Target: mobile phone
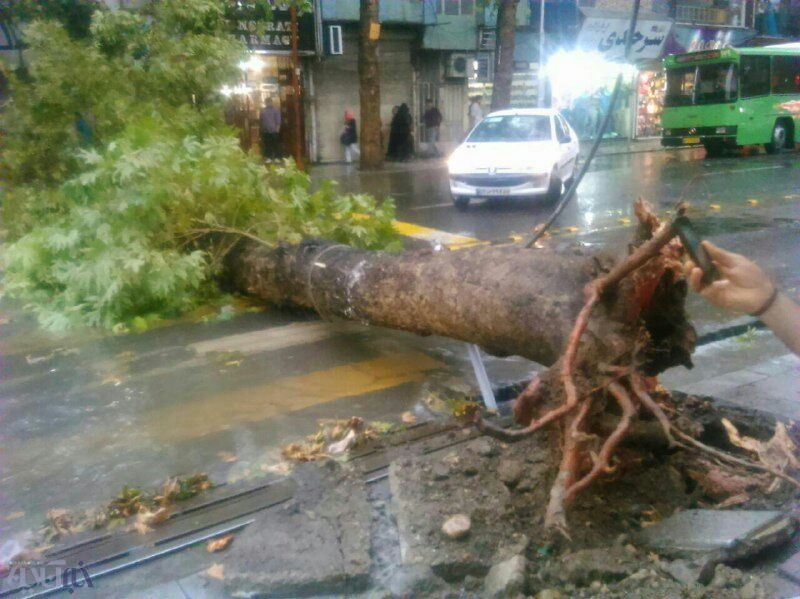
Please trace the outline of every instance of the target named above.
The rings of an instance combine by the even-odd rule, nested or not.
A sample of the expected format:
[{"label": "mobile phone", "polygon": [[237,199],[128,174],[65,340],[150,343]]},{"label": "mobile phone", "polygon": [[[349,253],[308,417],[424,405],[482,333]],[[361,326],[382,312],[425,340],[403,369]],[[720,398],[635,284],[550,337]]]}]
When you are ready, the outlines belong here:
[{"label": "mobile phone", "polygon": [[710,257],[702,244],[702,239],[693,226],[690,220],[685,216],[679,216],[673,221],[673,225],[684,247],[695,264],[702,270],[703,274],[701,282],[704,286],[709,284],[719,278],[719,274]]}]

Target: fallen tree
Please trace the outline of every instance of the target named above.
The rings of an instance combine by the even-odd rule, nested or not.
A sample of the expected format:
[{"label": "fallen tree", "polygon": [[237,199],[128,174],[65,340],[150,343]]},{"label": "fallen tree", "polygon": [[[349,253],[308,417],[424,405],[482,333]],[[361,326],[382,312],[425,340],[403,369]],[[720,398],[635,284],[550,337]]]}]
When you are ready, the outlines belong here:
[{"label": "fallen tree", "polygon": [[[551,491],[545,526],[567,533],[565,506],[600,476],[612,470],[613,453],[630,431],[640,409],[657,422],[668,445],[686,444],[739,466],[757,468],[798,483],[781,472],[707,447],[673,424],[652,394],[656,375],[674,365],[690,366],[696,335],[683,310],[687,288],[681,269],[683,249],[670,225],[661,225],[643,201],[635,206],[640,225],[629,255],[618,259],[577,245],[564,252],[508,246],[483,246],[457,251],[415,251],[396,254],[363,251],[323,241],[310,241],[294,246],[266,247],[253,240],[242,241],[227,257],[227,273],[236,289],[274,304],[310,307],[325,318],[341,318],[428,335],[439,334],[477,344],[496,355],[519,355],[552,367],[528,386],[515,402],[514,415],[523,428],[504,431],[476,416],[476,424],[488,433],[509,440],[526,436],[549,424],[561,425],[561,461]],[[610,435],[596,432],[609,411],[619,415]]]}]

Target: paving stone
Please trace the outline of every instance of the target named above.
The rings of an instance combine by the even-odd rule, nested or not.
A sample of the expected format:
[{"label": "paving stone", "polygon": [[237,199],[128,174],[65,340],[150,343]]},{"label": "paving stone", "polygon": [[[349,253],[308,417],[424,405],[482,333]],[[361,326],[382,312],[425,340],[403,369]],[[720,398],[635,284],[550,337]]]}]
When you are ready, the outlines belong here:
[{"label": "paving stone", "polygon": [[234,596],[293,597],[338,593],[347,594],[364,590],[369,584],[371,510],[363,481],[345,470],[335,461],[302,465],[293,474],[298,486],[294,499],[284,508],[263,513],[241,533],[223,559],[226,592]]},{"label": "paving stone", "polygon": [[788,541],[795,527],[794,523],[788,515],[778,511],[728,510],[686,510],[645,529],[639,536],[640,542],[648,548],[663,554],[679,557],[693,557],[703,553],[714,553],[719,556],[719,560],[739,559],[758,552],[769,546]]},{"label": "paving stone", "polygon": [[[392,462],[389,469],[389,482],[392,494],[392,510],[396,519],[400,541],[401,560],[404,565],[425,564],[438,576],[449,582],[460,582],[467,576],[484,577],[494,563],[493,559],[502,539],[513,538],[514,529],[506,514],[511,492],[498,478],[496,472],[496,459],[481,455],[470,447],[463,449],[456,455],[443,458],[454,465],[448,478],[444,480],[436,480],[430,464],[441,457],[425,456]],[[457,540],[448,539],[440,530],[443,523],[455,514],[463,514],[471,517],[471,527],[468,537]]]}]

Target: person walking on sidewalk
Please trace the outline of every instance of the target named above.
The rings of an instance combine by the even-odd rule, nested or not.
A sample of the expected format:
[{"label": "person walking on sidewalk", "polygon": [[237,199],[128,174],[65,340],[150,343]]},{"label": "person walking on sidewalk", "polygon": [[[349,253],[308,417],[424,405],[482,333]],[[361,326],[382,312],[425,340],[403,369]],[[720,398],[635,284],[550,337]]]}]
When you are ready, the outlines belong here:
[{"label": "person walking on sidewalk", "polygon": [[360,150],[358,144],[358,139],[356,121],[353,113],[349,110],[345,110],[344,117],[344,128],[340,136],[340,141],[344,148],[345,159],[348,164],[352,162],[354,157],[357,158],[360,156]]},{"label": "person walking on sidewalk", "polygon": [[392,160],[406,161],[410,159],[413,153],[413,141],[412,134],[413,118],[406,103],[402,103],[398,108],[391,121],[387,159]]},{"label": "person walking on sidewalk", "polygon": [[480,104],[481,96],[472,96],[468,111],[469,125],[468,134],[483,118],[483,111]]},{"label": "person walking on sidewalk", "polygon": [[262,152],[265,159],[272,160],[280,158],[279,135],[281,124],[281,115],[279,110],[274,105],[272,97],[268,97],[265,106],[261,109],[260,116],[260,130],[262,145]]},{"label": "person walking on sidewalk", "polygon": [[713,305],[729,311],[756,316],[795,354],[800,355],[800,306],[779,290],[776,286],[758,265],[741,255],[726,251],[707,241],[703,241],[703,245],[720,274],[719,279],[707,285],[701,283],[703,271],[690,261],[685,265],[685,274],[692,289],[700,294]]},{"label": "person walking on sidewalk", "polygon": [[430,154],[436,157],[441,155],[436,144],[439,140],[440,136],[440,128],[443,118],[441,113],[431,99],[426,99],[426,110],[423,117],[425,127],[426,141],[429,146],[429,150]]}]

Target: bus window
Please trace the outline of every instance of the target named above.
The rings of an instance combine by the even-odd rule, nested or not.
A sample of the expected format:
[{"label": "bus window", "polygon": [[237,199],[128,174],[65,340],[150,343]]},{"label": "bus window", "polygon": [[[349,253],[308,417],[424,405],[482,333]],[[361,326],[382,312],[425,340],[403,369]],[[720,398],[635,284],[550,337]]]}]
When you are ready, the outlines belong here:
[{"label": "bus window", "polygon": [[800,56],[774,56],[772,59],[772,93],[777,94],[795,94],[800,93]]},{"label": "bus window", "polygon": [[735,71],[735,65],[731,63],[718,63],[714,64],[702,65],[698,67],[698,74],[695,92],[695,104],[711,104],[735,101],[738,93]]},{"label": "bus window", "polygon": [[684,106],[693,104],[693,99],[695,83],[696,67],[692,66],[667,69],[667,88],[665,102],[665,106]]},{"label": "bus window", "polygon": [[742,98],[766,95],[770,94],[770,58],[767,56],[741,56],[740,62],[741,94]]}]

